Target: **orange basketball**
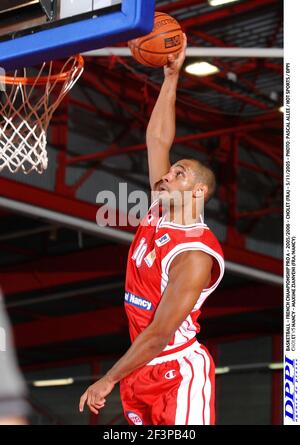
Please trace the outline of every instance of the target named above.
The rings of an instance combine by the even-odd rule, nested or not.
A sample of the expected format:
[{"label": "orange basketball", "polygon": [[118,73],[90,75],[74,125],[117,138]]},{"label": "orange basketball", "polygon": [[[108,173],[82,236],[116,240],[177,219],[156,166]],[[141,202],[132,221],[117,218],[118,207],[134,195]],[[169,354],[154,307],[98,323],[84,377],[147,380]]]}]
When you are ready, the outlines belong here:
[{"label": "orange basketball", "polygon": [[154,27],[151,33],[145,36],[129,41],[128,45],[135,60],[144,65],[152,67],[161,67],[167,64],[167,58],[169,54],[174,54],[175,56],[181,51],[183,44],[183,34],[179,23],[172,17],[167,14],[159,12],[155,12]]}]

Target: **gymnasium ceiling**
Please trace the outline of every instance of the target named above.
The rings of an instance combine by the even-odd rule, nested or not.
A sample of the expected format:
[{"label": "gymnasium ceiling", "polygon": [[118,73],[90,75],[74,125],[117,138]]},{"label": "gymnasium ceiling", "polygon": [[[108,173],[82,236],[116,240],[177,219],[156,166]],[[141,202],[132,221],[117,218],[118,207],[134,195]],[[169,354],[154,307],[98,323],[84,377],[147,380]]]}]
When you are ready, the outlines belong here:
[{"label": "gymnasium ceiling", "polygon": [[[283,63],[281,59],[207,58],[221,70],[213,76],[201,78],[182,73],[178,91],[177,112],[177,137],[172,154],[173,160],[189,155],[210,162],[216,172],[219,184],[216,196],[207,209],[206,218],[222,242],[227,261],[279,276],[282,272],[281,256],[282,238],[282,114],[278,111],[283,99]],[[1,270],[0,277],[10,315],[14,324],[19,355],[24,366],[33,366],[52,361],[75,360],[121,352],[128,345],[127,328],[122,306],[125,267],[128,245],[117,238],[108,238],[46,218],[43,213],[34,215],[10,209],[4,206],[1,211],[0,260]],[[162,80],[162,71],[145,68],[127,57],[86,57],[86,68],[80,82],[54,116],[49,133],[49,169],[43,177],[5,174],[0,177],[1,195],[11,200],[94,223],[96,210],[95,192],[102,188],[115,188],[119,181],[128,181],[132,189],[148,189],[146,154],[144,142],[147,123]],[[172,14],[181,24],[187,35],[189,46],[281,48],[283,44],[283,8],[281,0],[244,0],[218,7],[210,7],[205,0],[157,1],[156,10]],[[218,293],[208,302],[203,315],[203,338],[215,340],[247,335],[270,335],[281,331],[281,287],[231,272],[227,273]]]}]

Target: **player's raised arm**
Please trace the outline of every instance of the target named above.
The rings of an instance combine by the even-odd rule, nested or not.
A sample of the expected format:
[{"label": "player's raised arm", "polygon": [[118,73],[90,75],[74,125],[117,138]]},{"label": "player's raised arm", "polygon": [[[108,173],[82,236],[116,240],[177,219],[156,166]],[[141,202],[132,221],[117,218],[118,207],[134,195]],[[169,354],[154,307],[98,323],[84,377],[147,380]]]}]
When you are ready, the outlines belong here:
[{"label": "player's raised arm", "polygon": [[168,65],[164,67],[165,78],[157,101],[151,115],[146,134],[146,139],[148,154],[149,178],[151,190],[155,190],[155,186],[169,170],[170,166],[169,153],[175,136],[176,126],[176,114],[175,110],[176,94],[179,73],[185,58],[186,44],[186,37],[184,34],[184,42],[183,49],[176,59],[170,54]]}]

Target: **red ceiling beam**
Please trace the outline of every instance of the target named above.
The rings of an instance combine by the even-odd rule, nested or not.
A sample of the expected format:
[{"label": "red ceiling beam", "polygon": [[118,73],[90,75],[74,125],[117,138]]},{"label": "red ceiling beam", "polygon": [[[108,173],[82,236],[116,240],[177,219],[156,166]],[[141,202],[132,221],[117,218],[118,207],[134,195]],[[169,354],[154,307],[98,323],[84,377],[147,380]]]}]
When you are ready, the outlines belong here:
[{"label": "red ceiling beam", "polygon": [[88,280],[111,278],[125,274],[126,264],[128,249],[128,245],[109,245],[64,255],[44,257],[28,262],[3,268],[0,274],[0,282],[5,296],[12,294],[34,291],[38,291],[72,283],[90,281]]},{"label": "red ceiling beam", "polygon": [[241,136],[244,141],[248,144],[261,152],[274,161],[277,165],[281,166],[283,162],[283,154],[282,150],[279,150],[254,137],[248,135],[242,134]]},{"label": "red ceiling beam", "polygon": [[[96,223],[96,214],[100,206],[95,204],[80,200],[80,199],[62,195],[43,189],[31,185],[0,177],[0,184],[1,196],[10,199],[21,202],[24,202],[39,207],[44,208],[86,220],[91,221]],[[134,231],[131,227],[123,226],[122,229],[128,231]],[[117,215],[116,217],[118,221],[122,213],[116,210]],[[95,193],[95,202],[96,198],[97,190]]]},{"label": "red ceiling beam", "polygon": [[222,41],[222,40],[215,36],[207,33],[202,30],[200,30],[196,29],[198,30],[193,30],[193,35],[200,37],[203,40],[212,44],[213,46],[218,47],[233,47],[237,46],[235,44],[231,45]]},{"label": "red ceiling beam", "polygon": [[[226,78],[228,73],[232,72],[237,73],[233,66],[231,68],[230,64],[226,64],[219,62],[222,66],[220,67],[222,68],[220,72],[213,75],[208,78],[202,78],[195,76],[189,75],[185,73],[187,79],[183,81],[183,88],[189,89],[197,87],[201,84],[222,94],[224,94],[242,102],[245,104],[249,104],[258,108],[266,111],[271,110],[270,106],[260,100],[251,97],[240,93],[222,85],[216,83],[213,79],[217,78],[222,79]],[[265,98],[268,102],[270,98],[254,87],[252,83],[247,80],[243,79],[239,79],[234,88],[243,87],[251,90],[251,94],[256,95],[261,98]],[[273,109],[277,107],[273,104]]]},{"label": "red ceiling beam", "polygon": [[[207,129],[207,125],[225,125],[229,120],[224,115],[220,115],[220,110],[212,106],[207,104],[206,102],[202,102],[199,98],[195,99],[190,95],[185,94],[180,92],[180,88],[184,87],[182,79],[180,79],[179,84],[179,90],[177,94],[176,112],[178,116],[183,121],[190,125],[193,124],[205,123]],[[147,105],[152,107],[155,103],[155,101],[160,91],[160,85],[150,82],[146,84],[149,86],[151,93],[150,103]],[[134,77],[132,77],[133,82],[134,81]]]},{"label": "red ceiling beam", "polygon": [[228,289],[220,289],[216,291],[215,298],[208,298],[203,309],[202,317],[205,319],[214,317],[237,314],[238,313],[263,310],[282,306],[282,288],[279,286],[274,286],[267,284],[261,283],[259,284],[251,284]]},{"label": "red ceiling beam", "polygon": [[243,218],[260,218],[267,215],[274,214],[282,214],[283,212],[283,208],[281,207],[271,208],[273,207],[270,207],[266,208],[255,210],[239,212],[236,215],[238,219]]},{"label": "red ceiling beam", "polygon": [[281,183],[282,183],[283,179],[282,174],[279,174],[272,171],[268,169],[263,168],[257,165],[249,163],[242,161],[239,160],[238,163],[239,166],[247,170],[255,171],[255,172],[268,176],[272,177]]},{"label": "red ceiling beam", "polygon": [[[226,95],[244,103],[245,104],[249,104],[255,107],[266,111],[271,110],[270,106],[266,104],[260,100],[245,95],[219,84],[212,80],[207,78],[201,78],[190,75],[187,74],[188,80],[184,81],[183,86],[185,88],[195,88],[200,84],[205,86],[219,93]],[[226,71],[222,71],[218,74],[210,77],[225,78],[229,71],[235,71],[232,69],[227,69]],[[235,87],[244,86],[249,88],[248,81],[246,85],[245,81],[240,81]],[[256,94],[259,96],[263,96],[260,92],[251,86],[252,94]]]},{"label": "red ceiling beam", "polygon": [[[266,59],[262,60],[255,60],[249,61],[247,58],[247,62],[243,63],[238,62],[238,63],[231,62],[226,64],[230,69],[232,71],[237,74],[247,73],[262,67],[263,63],[263,67],[276,72],[281,76],[283,76],[283,64],[276,63],[270,62]],[[217,37],[201,30],[195,29],[192,34],[199,37],[203,40],[210,43],[214,46],[227,48],[228,47],[236,47],[236,44],[231,44],[227,41],[226,43]],[[217,60],[221,60],[218,57]],[[245,82],[245,79],[242,80]]]},{"label": "red ceiling beam", "polygon": [[112,308],[92,311],[58,317],[52,317],[48,319],[24,323],[14,326],[15,341],[18,348],[24,348],[68,341],[72,341],[84,338],[106,335],[125,335],[128,331],[128,326],[125,312],[123,307],[110,307]]},{"label": "red ceiling beam", "polygon": [[[270,146],[274,146],[276,148],[276,152],[279,156],[282,154],[283,144],[283,134],[282,129],[280,126],[279,129],[275,123],[274,122],[274,126],[268,126],[271,131],[264,131],[263,129],[260,131],[255,132],[255,139],[263,141]],[[272,129],[276,129],[280,130],[276,132],[272,131]]]},{"label": "red ceiling beam", "polygon": [[210,23],[214,23],[220,20],[228,18],[232,19],[240,14],[249,12],[257,10],[267,6],[278,4],[278,0],[252,0],[241,3],[235,4],[231,6],[224,6],[223,8],[219,8],[211,12],[205,13],[198,16],[185,19],[180,22],[183,29],[192,28],[196,26],[202,25],[206,25]]},{"label": "red ceiling beam", "polygon": [[[283,189],[282,182],[277,184],[276,185],[276,186],[271,189],[264,197],[262,204],[262,208],[269,208],[273,206],[274,206],[274,202],[278,196],[282,194],[282,187]],[[254,219],[250,220],[246,227],[244,229],[246,234],[251,234],[251,233],[257,224],[260,220],[259,217],[258,219]]]},{"label": "red ceiling beam", "polygon": [[281,76],[283,76],[283,65],[278,64],[266,61],[264,63],[264,67],[268,69],[276,72]]},{"label": "red ceiling beam", "polygon": [[278,63],[272,63],[268,62],[265,60],[254,60],[252,61],[248,61],[245,63],[231,63],[231,71],[232,71],[237,74],[249,73],[249,72],[257,70],[260,66],[259,64],[263,63],[263,67],[275,72],[281,76],[282,78],[283,74],[283,65]]},{"label": "red ceiling beam", "polygon": [[225,261],[227,260],[251,267],[255,269],[259,268],[261,270],[275,274],[281,276],[283,275],[283,263],[281,260],[262,254],[256,252],[233,246],[226,244],[221,244],[224,252]]},{"label": "red ceiling beam", "polygon": [[69,101],[70,105],[72,105],[81,109],[95,114],[103,119],[110,121],[118,122],[118,123],[127,125],[130,121],[130,119],[126,118],[115,113],[111,113],[107,111],[105,111],[91,104],[89,104],[85,102],[74,99],[75,98],[70,97]]},{"label": "red ceiling beam", "polygon": [[[128,87],[124,88],[124,75],[117,80],[122,84],[118,85],[121,89],[117,93],[114,80],[112,83],[113,84],[111,88],[107,88],[104,81],[106,75],[108,75],[111,80],[113,76],[112,70],[108,70],[104,75],[100,73],[100,66],[98,66],[98,71],[94,75],[92,71],[96,72],[94,68],[91,64],[88,71],[87,69],[82,73],[81,81],[87,81],[90,86],[91,86],[102,95],[112,98],[116,102],[128,113],[132,116],[139,122],[143,125],[147,126],[147,121],[145,116],[140,113],[134,108],[130,105],[125,96],[125,91],[126,93]],[[103,80],[99,81],[99,78]],[[141,96],[140,98],[139,98],[141,103]],[[126,82],[127,84],[127,77]]]},{"label": "red ceiling beam", "polygon": [[[257,69],[258,67],[261,68],[262,64],[258,65],[257,61],[244,63],[244,64],[225,63],[220,57],[214,59],[222,70],[213,77],[222,78],[226,77],[229,72],[233,72],[237,74],[246,73]],[[193,35],[195,35],[210,43],[214,46],[225,47],[234,47],[237,45],[230,45],[224,42],[220,39],[201,30],[193,30]],[[253,82],[249,82],[248,80],[239,78],[239,85],[241,85],[251,89],[252,93],[260,97],[264,97],[264,94],[256,88],[253,84]],[[184,87],[189,88],[193,87],[197,85],[197,78],[189,76],[189,80],[184,83]],[[240,100],[247,102],[244,98],[248,96],[241,95]],[[272,64],[274,65],[280,69],[280,65]],[[283,74],[283,67],[281,67],[281,74]],[[259,102],[264,106],[266,105],[262,102]],[[267,96],[266,99],[270,99]],[[227,93],[224,91],[225,95]]]},{"label": "red ceiling beam", "polygon": [[[35,206],[49,209],[88,220],[96,223],[96,213],[99,207],[93,204],[76,199],[60,195],[56,193],[6,178],[0,177],[0,188],[2,196],[11,199],[31,204]],[[95,193],[95,200],[96,198],[96,191]]]},{"label": "red ceiling beam", "polygon": [[279,110],[273,111],[275,110],[270,110],[270,111],[259,115],[254,117],[249,117],[247,120],[248,123],[261,123],[263,126],[266,122],[269,126],[270,122],[272,124],[279,122],[283,128],[283,113],[279,112]]},{"label": "red ceiling beam", "polygon": [[[113,97],[122,97],[124,101],[119,105],[123,106],[123,102],[132,102],[140,107],[145,100],[142,90],[146,84],[149,89],[149,95],[147,105],[148,109],[152,109],[154,105],[159,92],[160,86],[128,73],[125,79],[116,72],[110,71],[102,67],[98,66],[98,72],[94,72],[85,70],[81,79],[97,90],[102,94]],[[206,104],[198,99],[194,100],[189,96],[178,92],[177,101],[176,112],[178,119],[184,122],[190,126],[193,124],[200,125],[209,125],[216,124],[223,125],[227,122],[224,116],[220,116],[219,110]],[[103,79],[100,83],[99,76]],[[145,121],[145,127],[148,122]]]},{"label": "red ceiling beam", "polygon": [[[240,132],[249,131],[253,131],[261,128],[262,127],[258,124],[243,125],[227,128],[218,129],[210,131],[197,133],[178,137],[174,139],[174,144],[183,144],[187,142],[198,140],[207,139],[223,135],[230,134],[236,134]],[[112,148],[97,153],[93,153],[86,155],[71,157],[67,160],[69,165],[81,162],[92,161],[97,160],[101,160],[105,158],[135,152],[142,151],[146,150],[146,143],[126,147]]]},{"label": "red ceiling beam", "polygon": [[[228,125],[228,120],[221,116],[218,110],[198,101],[193,100],[188,96],[179,93],[177,103],[177,113],[178,119],[191,125],[192,124],[200,125],[208,128],[214,124],[220,126]],[[132,101],[137,104],[141,104],[143,97],[142,89],[145,84],[145,78],[143,81],[139,78],[133,78],[133,75],[129,73],[124,84],[124,79],[122,79],[114,72],[109,71],[102,67],[103,72],[101,76],[105,81],[106,88],[105,90],[107,95],[121,96],[128,100]],[[149,96],[148,109],[151,109],[154,104],[156,94],[158,93],[159,86],[149,82],[147,84],[151,92]],[[97,89],[99,82],[99,73],[95,74],[86,71],[83,76],[87,82]],[[252,100],[246,96],[242,95],[243,99],[255,106],[257,106],[266,111],[271,109],[266,105],[261,103],[258,105],[256,100]],[[217,86],[218,90],[222,89],[222,93],[231,94],[231,90],[227,89],[223,90],[221,86]],[[272,119],[273,112],[269,111],[270,119]],[[216,85],[209,85],[209,79],[206,86],[211,87]],[[103,84],[101,84],[101,90],[103,93]],[[269,121],[269,115],[264,120]]]},{"label": "red ceiling beam", "polygon": [[220,85],[216,83],[211,80],[203,78],[199,78],[199,83],[208,87],[222,94],[224,94],[242,102],[249,104],[262,110],[270,110],[270,106],[260,101],[249,96],[246,96],[242,94]]},{"label": "red ceiling beam", "polygon": [[[257,68],[257,62],[249,62],[240,66],[235,67],[233,63],[225,63],[219,58],[215,58],[222,67],[222,71],[217,74],[214,77],[224,78],[228,72],[234,72],[237,74],[243,72],[248,72],[253,70]],[[193,76],[189,76],[189,80],[184,83],[185,88],[189,88],[193,86],[197,85],[197,81],[203,83],[206,81],[211,82],[211,85],[207,84],[210,87],[217,90],[218,92],[226,94],[231,95],[232,91],[226,88],[222,87],[214,83],[209,79],[197,79]],[[220,39],[203,31],[204,30],[193,30],[193,34],[210,43],[214,46],[225,47],[231,46],[235,47],[237,45],[230,45],[224,42]],[[238,93],[239,95],[238,99],[246,103],[249,103],[262,109],[269,109],[269,106],[262,102],[247,96]],[[250,87],[253,93],[259,95],[263,94],[255,88],[249,81],[243,79],[238,81],[249,88]]]},{"label": "red ceiling beam", "polygon": [[207,0],[179,0],[174,2],[165,4],[158,7],[159,12],[171,13],[171,12],[179,10],[184,8],[185,9],[192,6],[202,4],[207,4]]},{"label": "red ceiling beam", "polygon": [[[98,165],[98,164],[99,163],[95,164],[91,167],[85,170],[85,171],[73,185],[72,188],[74,190],[74,194],[95,172]],[[113,141],[105,151],[108,151],[112,149],[116,149],[119,150],[118,144],[119,144],[121,140],[125,137],[132,127],[127,125],[114,139]]]}]

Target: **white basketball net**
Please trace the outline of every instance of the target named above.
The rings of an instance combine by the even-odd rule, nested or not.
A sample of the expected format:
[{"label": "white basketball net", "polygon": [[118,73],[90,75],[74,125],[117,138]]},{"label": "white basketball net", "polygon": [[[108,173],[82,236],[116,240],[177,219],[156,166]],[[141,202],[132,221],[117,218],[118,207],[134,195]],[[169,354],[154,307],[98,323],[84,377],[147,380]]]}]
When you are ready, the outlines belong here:
[{"label": "white basketball net", "polygon": [[[46,147],[47,143],[47,131],[52,115],[64,97],[77,81],[82,73],[83,69],[83,61],[81,57],[73,56],[63,66],[59,75],[52,75],[53,63],[43,64],[38,74],[33,80],[32,76],[29,83],[23,82],[26,78],[27,70],[23,70],[22,82],[16,72],[14,77],[7,83],[4,76],[2,83],[2,91],[0,91],[0,172],[6,168],[12,173],[20,171],[26,174],[35,171],[41,174],[47,168],[48,160]],[[47,75],[43,74],[47,69]]]}]

